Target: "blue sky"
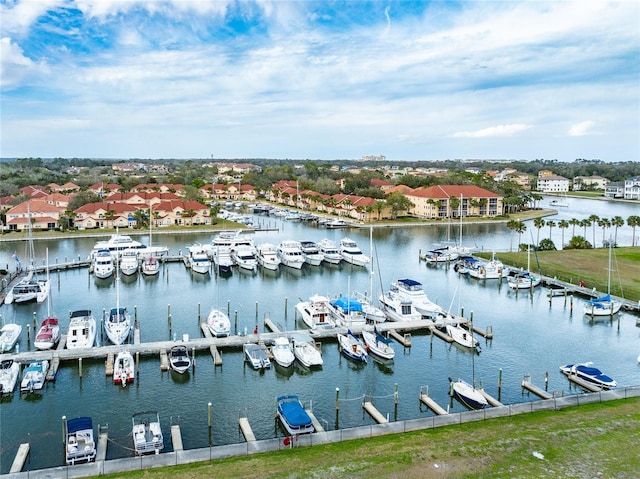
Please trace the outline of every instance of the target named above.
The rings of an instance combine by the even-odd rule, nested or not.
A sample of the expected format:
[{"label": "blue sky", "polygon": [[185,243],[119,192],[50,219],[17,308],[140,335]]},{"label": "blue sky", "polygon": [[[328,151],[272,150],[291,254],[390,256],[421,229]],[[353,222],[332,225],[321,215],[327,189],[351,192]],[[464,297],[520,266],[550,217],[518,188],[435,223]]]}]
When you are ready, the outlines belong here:
[{"label": "blue sky", "polygon": [[636,1],[418,1],[255,1],[251,2],[194,0],[0,0],[1,157],[186,158],[243,158],[354,159],[383,153],[389,160],[490,159],[556,159],[597,158],[607,161],[640,161],[640,4]]}]

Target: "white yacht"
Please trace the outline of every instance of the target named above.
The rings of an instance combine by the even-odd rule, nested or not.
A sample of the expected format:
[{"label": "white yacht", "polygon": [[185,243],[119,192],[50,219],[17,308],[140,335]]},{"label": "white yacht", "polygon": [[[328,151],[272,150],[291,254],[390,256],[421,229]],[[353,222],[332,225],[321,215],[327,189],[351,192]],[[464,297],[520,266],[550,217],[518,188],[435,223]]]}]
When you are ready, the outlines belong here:
[{"label": "white yacht", "polygon": [[124,235],[117,233],[111,235],[109,239],[96,242],[88,258],[92,260],[96,255],[99,250],[105,249],[109,251],[114,259],[117,259],[123,251],[131,249],[135,250],[140,255],[149,255],[147,254],[160,255],[168,253],[168,247],[159,246],[155,247],[151,246],[147,246],[133,239],[128,235]]},{"label": "white yacht", "polygon": [[312,295],[308,301],[301,301],[295,305],[296,311],[300,314],[303,321],[309,328],[314,329],[318,327],[335,327],[335,322],[333,318],[329,298],[318,295]]},{"label": "white yacht", "polygon": [[324,261],[330,264],[339,264],[342,259],[340,252],[335,242],[332,241],[327,238],[325,238],[318,242],[318,246],[320,251],[323,256],[323,261]]},{"label": "white yacht", "polygon": [[139,266],[138,255],[136,251],[132,249],[122,251],[120,258],[120,269],[123,274],[128,276],[133,275],[138,272]]},{"label": "white yacht", "polygon": [[104,328],[108,338],[114,344],[119,345],[124,343],[128,339],[131,328],[131,322],[129,314],[125,308],[121,307],[111,308],[111,309],[108,317],[104,324]]},{"label": "white yacht", "polygon": [[408,321],[421,320],[423,316],[416,310],[411,301],[404,298],[396,291],[388,291],[388,292],[381,294],[379,298],[382,309],[390,321]]},{"label": "white yacht", "polygon": [[101,279],[105,279],[111,277],[115,271],[114,262],[110,252],[106,249],[102,249],[97,251],[94,257],[93,262],[93,270],[95,277]]},{"label": "white yacht", "polygon": [[12,323],[8,323],[3,326],[0,330],[0,353],[7,352],[13,349],[15,345],[19,338],[22,331],[22,326],[18,324]]},{"label": "white yacht", "polygon": [[0,395],[10,394],[14,391],[20,371],[20,367],[19,363],[11,359],[6,359],[1,361],[0,362]]},{"label": "white yacht", "polygon": [[366,266],[370,262],[370,258],[364,254],[355,241],[348,238],[343,238],[340,243],[340,253],[343,260],[354,265],[361,266]]},{"label": "white yacht", "polygon": [[271,351],[274,361],[279,365],[286,368],[292,365],[295,359],[295,356],[291,344],[286,336],[278,336],[275,340],[274,345],[271,347]]},{"label": "white yacht", "polygon": [[97,450],[94,435],[92,420],[90,417],[80,417],[71,419],[65,421],[65,433],[66,465],[73,465],[82,462],[90,462],[95,460]]},{"label": "white yacht", "polygon": [[141,455],[150,453],[159,454],[164,447],[163,435],[158,413],[155,411],[145,411],[134,414],[132,418],[132,435],[135,455]]},{"label": "white yacht", "polygon": [[329,304],[330,310],[336,324],[342,326],[351,328],[356,327],[360,328],[365,325],[366,320],[361,303],[357,299],[346,297],[339,297],[330,301]]},{"label": "white yacht", "polygon": [[231,254],[231,246],[219,245],[217,246],[213,246],[212,252],[213,262],[218,273],[227,273],[231,272],[234,263]]},{"label": "white yacht", "polygon": [[30,362],[27,367],[23,370],[20,391],[27,393],[43,389],[45,382],[49,364],[48,360],[39,360]]},{"label": "white yacht", "polygon": [[117,353],[114,361],[113,374],[113,383],[117,385],[121,385],[123,388],[135,381],[135,363],[132,354],[128,351],[121,351]]},{"label": "white yacht", "polygon": [[301,269],[305,261],[302,253],[301,244],[297,241],[289,240],[285,240],[278,245],[277,252],[278,257],[283,265],[296,269]]},{"label": "white yacht", "polygon": [[267,243],[262,243],[257,246],[257,259],[258,263],[261,267],[265,269],[274,271],[278,269],[280,264],[280,260],[277,254],[276,248],[273,244]]},{"label": "white yacht", "polygon": [[96,336],[96,320],[93,316],[91,310],[78,310],[71,312],[70,317],[69,328],[66,343],[67,349],[80,349],[92,347],[94,344]]},{"label": "white yacht", "polygon": [[292,335],[292,341],[294,353],[295,356],[302,365],[308,368],[315,366],[323,366],[323,359],[320,351],[316,346],[311,336],[305,333],[296,333]]},{"label": "white yacht", "polygon": [[209,274],[211,267],[211,262],[207,253],[202,247],[201,245],[197,244],[189,247],[189,255],[188,257],[189,265],[192,271],[201,274]]},{"label": "white yacht", "polygon": [[50,288],[50,282],[46,279],[39,279],[31,271],[28,275],[13,286],[5,298],[5,304],[30,302],[34,300],[39,303],[43,302],[48,297]]},{"label": "white yacht", "polygon": [[393,282],[391,286],[391,291],[397,291],[400,296],[413,304],[414,309],[424,317],[432,319],[438,316],[438,314],[443,313],[443,309],[435,303],[430,300],[424,291],[421,283],[411,279],[400,279]]},{"label": "white yacht", "polygon": [[300,244],[303,255],[305,262],[312,266],[319,266],[323,260],[323,256],[319,249],[318,245],[312,241],[301,241]]},{"label": "white yacht", "polygon": [[239,268],[244,269],[250,271],[257,271],[258,262],[256,256],[256,249],[252,246],[244,245],[240,245],[232,250],[232,258],[234,262]]},{"label": "white yacht", "polygon": [[155,256],[151,254],[144,256],[142,261],[141,270],[144,275],[149,276],[153,276],[158,274],[160,270],[160,263],[159,259]]},{"label": "white yacht", "polygon": [[225,337],[230,335],[231,331],[231,325],[230,320],[227,314],[216,308],[212,308],[208,316],[207,321],[207,325],[211,333],[215,337]]}]

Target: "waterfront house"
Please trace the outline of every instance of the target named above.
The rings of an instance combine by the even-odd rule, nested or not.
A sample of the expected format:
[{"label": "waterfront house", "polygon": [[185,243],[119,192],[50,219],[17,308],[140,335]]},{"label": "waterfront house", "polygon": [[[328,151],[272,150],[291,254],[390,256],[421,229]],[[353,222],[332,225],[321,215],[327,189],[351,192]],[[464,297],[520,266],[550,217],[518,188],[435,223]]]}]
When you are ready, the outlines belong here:
[{"label": "waterfront house", "polygon": [[498,194],[474,185],[438,185],[424,188],[419,188],[403,193],[414,205],[409,212],[413,216],[432,219],[436,218],[477,216],[486,217],[499,216],[503,214],[503,197]]}]

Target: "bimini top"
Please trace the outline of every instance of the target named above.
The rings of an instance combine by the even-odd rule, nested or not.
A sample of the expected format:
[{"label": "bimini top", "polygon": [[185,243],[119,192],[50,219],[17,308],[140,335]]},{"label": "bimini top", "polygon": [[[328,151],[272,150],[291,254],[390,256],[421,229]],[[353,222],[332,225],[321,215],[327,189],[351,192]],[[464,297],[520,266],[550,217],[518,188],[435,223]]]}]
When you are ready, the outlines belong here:
[{"label": "bimini top", "polygon": [[80,418],[69,419],[67,422],[67,429],[68,433],[73,433],[85,430],[92,429],[92,419],[89,417],[78,417]]},{"label": "bimini top", "polygon": [[340,309],[345,312],[362,312],[362,304],[358,301],[352,298],[340,297],[332,302],[333,306]]}]

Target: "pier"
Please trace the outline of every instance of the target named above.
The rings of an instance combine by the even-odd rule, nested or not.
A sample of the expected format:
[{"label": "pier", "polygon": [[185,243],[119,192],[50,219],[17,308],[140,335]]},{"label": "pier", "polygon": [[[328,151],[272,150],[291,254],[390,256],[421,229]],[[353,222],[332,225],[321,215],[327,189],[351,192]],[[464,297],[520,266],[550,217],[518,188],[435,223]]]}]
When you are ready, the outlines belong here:
[{"label": "pier", "polygon": [[172,443],[174,451],[183,451],[183,445],[181,431],[179,425],[171,425],[171,433]]},{"label": "pier", "polygon": [[549,393],[545,390],[537,386],[532,383],[530,375],[525,375],[523,379],[521,384],[522,388],[527,390],[531,392],[537,396],[543,399],[549,399],[553,398],[553,395]]},{"label": "pier", "polygon": [[108,428],[106,427],[98,426],[98,442],[96,452],[96,461],[104,461],[106,460],[108,441]]},{"label": "pier", "polygon": [[449,412],[443,408],[434,400],[428,395],[428,386],[425,391],[427,392],[423,393],[423,389],[421,386],[419,397],[420,402],[427,406],[431,410],[438,415],[445,415]]},{"label": "pier", "polygon": [[19,447],[18,451],[11,466],[10,473],[17,473],[21,472],[23,468],[29,454],[30,450],[30,443],[22,443]]},{"label": "pier", "polygon": [[244,437],[247,442],[252,442],[256,441],[255,435],[252,430],[247,417],[239,417],[239,426]]},{"label": "pier", "polygon": [[478,388],[478,390],[491,406],[496,407],[501,407],[505,405],[490,395],[482,388]]},{"label": "pier", "polygon": [[590,392],[598,392],[604,389],[603,388],[591,382],[585,380],[581,378],[575,374],[569,374],[567,377],[569,381],[570,381],[584,389]]},{"label": "pier", "polygon": [[373,404],[369,401],[365,401],[362,406],[365,411],[379,424],[385,424],[389,422],[389,420],[377,410]]},{"label": "pier", "polygon": [[[405,347],[411,347],[411,338],[410,334],[406,334],[402,335],[397,332],[396,329],[388,329],[388,335],[394,339]],[[383,330],[379,326],[377,326],[379,331]]]}]

